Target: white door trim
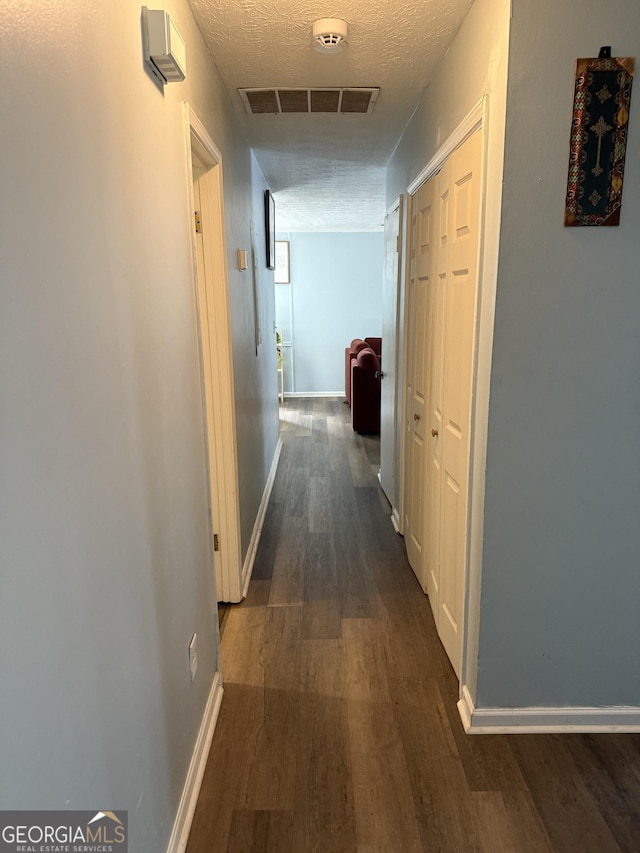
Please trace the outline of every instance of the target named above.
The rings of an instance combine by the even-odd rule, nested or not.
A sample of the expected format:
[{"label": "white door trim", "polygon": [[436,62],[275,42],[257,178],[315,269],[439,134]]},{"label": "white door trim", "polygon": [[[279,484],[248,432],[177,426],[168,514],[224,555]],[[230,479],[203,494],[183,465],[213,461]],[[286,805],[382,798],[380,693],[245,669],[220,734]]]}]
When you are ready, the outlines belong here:
[{"label": "white door trim", "polygon": [[[495,283],[486,282],[484,276],[484,252],[486,217],[486,186],[489,120],[489,98],[486,94],[460,123],[407,188],[405,258],[403,286],[405,299],[402,364],[405,372],[408,358],[407,345],[407,289],[410,272],[410,240],[413,197],[419,188],[439,171],[452,153],[480,128],[483,134],[481,181],[478,278],[474,359],[472,385],[466,565],[464,615],[462,630],[462,651],[460,693],[462,697],[467,684],[476,677],[482,560],[484,504],[488,416],[495,309]],[[406,383],[403,379],[402,413],[406,408]],[[403,471],[406,446],[404,432],[401,453]],[[404,481],[401,485],[401,503],[404,504]],[[401,519],[405,516],[401,504]]]},{"label": "white door trim", "polygon": [[[219,535],[220,547],[214,558],[217,600],[238,603],[242,598],[242,571],[234,384],[232,355],[222,174],[222,155],[203,124],[189,104],[185,102],[184,119],[190,225],[194,211],[192,150],[209,169],[201,179],[203,220],[207,226],[203,232],[204,270],[208,304],[202,307],[197,299],[198,313],[205,310],[210,332],[211,389],[203,389],[203,399],[208,393],[215,402],[210,408],[212,415],[206,419],[205,427],[207,442],[212,532]],[[192,245],[194,294],[198,293],[197,253],[194,228],[190,227]]]},{"label": "white door trim", "polygon": [[[404,194],[400,194],[396,200],[387,208],[385,220],[385,239],[386,237],[386,219],[398,212],[398,229],[396,251],[397,256],[395,282],[395,303],[390,323],[393,329],[393,350],[392,371],[385,370],[384,352],[382,359],[382,369],[384,377],[393,383],[391,398],[393,405],[393,423],[391,440],[384,446],[390,450],[390,459],[385,457],[385,463],[390,465],[390,479],[393,489],[389,491],[389,481],[385,482],[383,477],[382,464],[378,472],[378,480],[392,507],[391,520],[397,532],[400,522],[398,511],[399,500],[397,497],[400,479],[398,475],[401,464],[401,457],[399,453],[398,431],[399,413],[399,388],[398,379],[400,371],[400,319],[403,248],[402,235],[404,207]],[[385,242],[385,268],[387,263]],[[388,354],[388,341],[385,348]],[[381,456],[383,451],[381,443]],[[385,341],[383,333],[383,345]],[[383,316],[383,327],[385,321]]]},{"label": "white door trim", "polygon": [[484,96],[455,129],[413,181],[408,185],[407,193],[413,197],[418,189],[438,171],[455,150],[459,147],[475,132],[482,127],[486,127],[488,114],[488,97]]},{"label": "white door trim", "polygon": [[391,519],[395,530],[399,533],[401,525],[402,482],[403,470],[401,444],[404,431],[402,413],[403,409],[399,407],[402,403],[403,366],[401,360],[402,337],[401,333],[402,301],[403,295],[402,291],[403,277],[402,272],[404,264],[405,250],[404,230],[407,207],[405,194],[401,194],[388,212],[398,208],[399,215],[398,254],[396,290],[395,351],[395,389],[394,398],[395,402],[394,421],[394,458],[393,462],[396,476],[396,485],[395,490],[398,502],[397,506],[393,505]]},{"label": "white door trim", "polygon": [[401,308],[402,324],[401,328],[398,355],[401,360],[399,371],[401,378],[399,400],[401,424],[398,465],[399,483],[398,532],[403,536],[405,532],[404,515],[406,480],[405,469],[405,455],[407,447],[405,424],[405,413],[408,405],[406,383],[406,374],[409,355],[408,351],[409,303],[408,297],[411,273],[411,243],[412,235],[413,195],[407,193],[405,197],[404,212],[404,219],[401,230],[401,240],[403,247],[402,272],[398,283],[401,289]]}]

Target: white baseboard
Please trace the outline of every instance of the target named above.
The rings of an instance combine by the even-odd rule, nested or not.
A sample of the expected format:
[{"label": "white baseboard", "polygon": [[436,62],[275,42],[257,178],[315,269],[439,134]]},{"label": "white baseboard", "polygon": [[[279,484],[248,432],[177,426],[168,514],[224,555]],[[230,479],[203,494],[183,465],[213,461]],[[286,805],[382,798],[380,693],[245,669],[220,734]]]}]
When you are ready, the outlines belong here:
[{"label": "white baseboard", "polygon": [[378,470],[377,476],[380,487],[388,503],[391,508],[390,519],[396,533],[400,535],[400,519],[398,510],[393,505],[383,486],[381,476],[381,471]]},{"label": "white baseboard", "polygon": [[190,830],[217,720],[223,695],[223,689],[221,673],[217,671],[214,677],[185,782],[180,802],[167,849],[167,853],[183,853],[186,849]]},{"label": "white baseboard", "polygon": [[466,686],[463,686],[460,700],[457,706],[466,734],[551,733],[623,733],[640,732],[640,707],[634,706],[590,707],[562,707],[484,708],[476,709]]},{"label": "white baseboard", "polygon": [[268,505],[276,474],[282,446],[282,439],[279,437],[268,478],[266,483],[249,545],[243,566],[241,583],[242,591],[242,598],[246,597],[254,565],[261,534]]},{"label": "white baseboard", "polygon": [[339,397],[344,398],[344,390],[340,391],[333,391],[311,392],[285,392],[284,395],[285,399],[288,398],[331,398]]}]

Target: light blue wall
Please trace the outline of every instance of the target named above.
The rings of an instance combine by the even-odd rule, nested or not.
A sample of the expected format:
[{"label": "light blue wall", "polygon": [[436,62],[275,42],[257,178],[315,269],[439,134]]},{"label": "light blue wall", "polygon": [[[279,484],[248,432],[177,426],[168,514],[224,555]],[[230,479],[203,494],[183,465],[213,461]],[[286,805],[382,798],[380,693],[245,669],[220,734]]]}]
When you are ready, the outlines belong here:
[{"label": "light blue wall", "polygon": [[[225,173],[225,197],[233,214],[226,210],[228,224],[233,216],[242,240],[238,245],[250,249],[250,237],[247,233],[246,222],[252,221],[257,262],[256,275],[257,305],[253,300],[252,263],[246,272],[238,272],[236,246],[227,239],[230,290],[239,304],[232,307],[232,327],[239,485],[242,558],[246,557],[279,437],[279,422],[276,353],[273,333],[275,318],[273,271],[267,269],[264,224],[264,191],[267,185],[255,157],[251,154],[251,196],[228,192]],[[259,312],[260,344],[255,345],[255,309]],[[239,217],[244,209],[247,217],[243,225]]]},{"label": "light blue wall", "polygon": [[[245,551],[278,438],[274,351],[266,344],[255,354],[251,278],[237,269],[236,247],[251,248],[250,221],[263,222],[261,195],[264,185],[186,0],[169,0],[166,6],[187,44],[187,81],[159,88],[143,68],[139,4],[130,0],[90,3],[42,4],[34,17],[31,5],[0,0],[0,114],[12,118],[0,140],[3,169],[0,211],[0,669],[0,809],[128,809],[130,850],[142,853],[166,851],[218,660],[218,635],[213,586],[203,413],[192,253],[184,109],[186,99],[213,136],[223,158],[243,541]],[[273,326],[273,282],[263,265],[259,278],[264,327]],[[192,633],[198,632],[198,674],[190,681],[187,650]]]},{"label": "light blue wall", "polygon": [[354,337],[381,336],[382,314],[382,286],[384,255],[384,236],[382,232],[302,233],[280,234],[278,238],[290,240],[291,285],[276,285],[276,322],[282,330],[284,342],[292,341],[292,348],[285,348],[285,391],[300,393],[344,393],[344,350]]},{"label": "light blue wall", "polygon": [[576,56],[596,55],[605,33],[615,56],[637,56],[640,9],[636,0],[612,0],[606,5],[588,1],[578,19],[571,0],[514,0],[511,33],[503,212],[490,403],[480,641],[477,704],[481,706],[573,706],[640,705],[640,526],[637,521],[640,498],[640,339],[638,335],[640,246],[640,101],[636,90],[632,102],[620,227],[563,228],[563,221]]}]

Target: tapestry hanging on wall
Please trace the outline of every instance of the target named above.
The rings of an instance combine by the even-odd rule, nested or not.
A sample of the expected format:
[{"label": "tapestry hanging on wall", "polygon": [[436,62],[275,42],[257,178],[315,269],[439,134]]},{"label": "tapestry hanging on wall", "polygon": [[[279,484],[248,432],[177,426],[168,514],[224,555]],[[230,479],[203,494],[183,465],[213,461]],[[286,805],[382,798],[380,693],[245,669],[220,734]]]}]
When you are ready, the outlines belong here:
[{"label": "tapestry hanging on wall", "polygon": [[631,93],[635,64],[634,58],[610,58],[610,49],[602,48],[599,58],[578,59],[577,64],[570,148],[570,159],[564,225],[569,226],[614,226],[619,224]]}]

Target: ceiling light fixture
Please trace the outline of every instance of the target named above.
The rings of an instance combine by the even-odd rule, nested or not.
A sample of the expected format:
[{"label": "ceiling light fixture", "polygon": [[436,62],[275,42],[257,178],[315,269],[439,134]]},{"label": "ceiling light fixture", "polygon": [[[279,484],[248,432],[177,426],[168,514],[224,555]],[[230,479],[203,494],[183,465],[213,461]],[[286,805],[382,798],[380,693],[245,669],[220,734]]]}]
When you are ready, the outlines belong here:
[{"label": "ceiling light fixture", "polygon": [[346,21],[340,19],[329,18],[316,20],[313,24],[312,31],[312,47],[317,51],[321,53],[338,53],[344,51],[348,45],[347,39],[348,31],[348,25]]}]

